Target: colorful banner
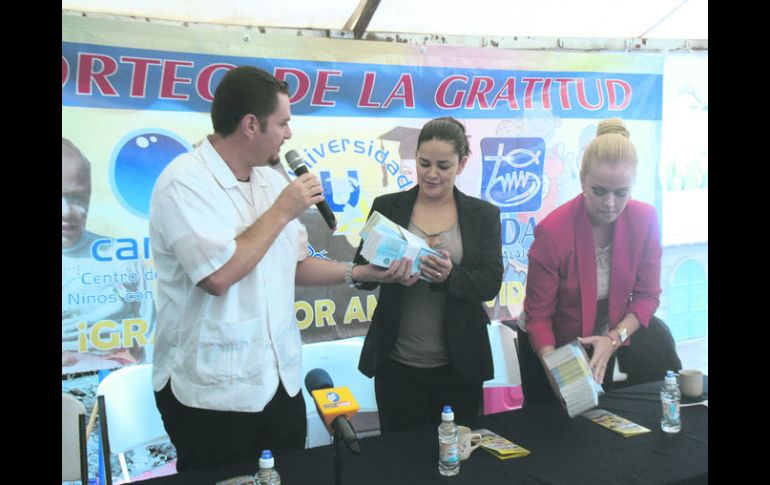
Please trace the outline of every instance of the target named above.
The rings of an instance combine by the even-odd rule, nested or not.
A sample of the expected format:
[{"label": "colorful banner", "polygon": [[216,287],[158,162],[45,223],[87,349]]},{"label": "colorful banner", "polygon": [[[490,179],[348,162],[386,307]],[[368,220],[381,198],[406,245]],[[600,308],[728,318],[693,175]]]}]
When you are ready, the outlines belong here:
[{"label": "colorful banner", "polygon": [[[656,164],[659,158],[662,80],[662,58],[647,54],[557,53],[411,45],[301,37],[260,35],[246,41],[235,32],[63,16],[62,69],[62,132],[90,162],[90,193],[85,230],[94,234],[79,255],[79,264],[67,266],[64,232],[65,175],[63,150],[63,374],[82,370],[92,364],[65,364],[65,360],[86,362],[86,357],[138,347],[143,351],[136,359],[148,359],[152,351],[154,269],[147,236],[147,214],[153,183],[166,164],[211,132],[209,113],[213,90],[226,71],[236,65],[256,65],[287,81],[291,89],[293,137],[285,143],[284,150],[296,149],[323,183],[325,196],[339,223],[333,236],[313,207],[300,218],[309,231],[309,253],[314,257],[350,261],[360,240],[358,235],[376,196],[414,187],[416,140],[421,126],[432,117],[452,115],[465,124],[472,154],[456,185],[463,191],[500,207],[505,275],[498,297],[486,304],[492,319],[517,316],[523,300],[528,251],[537,222],[555,207],[580,193],[579,167],[583,149],[593,137],[599,120],[616,115],[625,121],[639,153],[640,164],[633,197],[658,205],[659,191]],[[295,312],[304,343],[366,334],[379,292],[365,292],[341,286],[297,289]],[[121,311],[102,318],[86,306],[117,304],[111,297],[125,304]]]},{"label": "colorful banner", "polygon": [[[313,61],[195,54],[77,44],[63,42],[62,69],[63,105],[102,108],[208,112],[216,84],[226,71],[237,65],[253,65],[267,70],[290,84],[293,115],[326,116],[376,116],[432,118],[459,110],[464,118],[486,118],[509,115],[513,111],[542,108],[561,118],[604,118],[622,112],[625,119],[660,119],[661,78],[642,74],[521,70],[505,71],[500,70]],[[634,96],[647,95],[642,102],[634,102]]]}]

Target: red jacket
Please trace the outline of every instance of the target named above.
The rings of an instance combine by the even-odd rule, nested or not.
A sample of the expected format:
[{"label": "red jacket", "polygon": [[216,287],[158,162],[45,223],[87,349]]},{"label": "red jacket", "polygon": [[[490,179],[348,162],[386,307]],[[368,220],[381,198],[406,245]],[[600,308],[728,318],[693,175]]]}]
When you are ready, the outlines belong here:
[{"label": "red jacket", "polygon": [[[596,301],[597,283],[595,245],[582,193],[554,210],[536,226],[534,240],[530,250],[524,306],[527,332],[535,351],[547,345],[560,346],[580,336],[584,337],[592,335],[596,314]],[[614,328],[627,313],[634,313],[645,328],[659,304],[661,249],[657,216],[654,207],[640,201],[630,200],[615,222],[612,248],[609,297],[609,329]]]}]

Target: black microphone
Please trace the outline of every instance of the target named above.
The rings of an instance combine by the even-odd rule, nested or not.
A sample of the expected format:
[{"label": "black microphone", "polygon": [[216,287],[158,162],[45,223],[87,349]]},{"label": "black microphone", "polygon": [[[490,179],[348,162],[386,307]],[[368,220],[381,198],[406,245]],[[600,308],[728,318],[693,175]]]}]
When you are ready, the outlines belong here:
[{"label": "black microphone", "polygon": [[[319,415],[329,430],[334,430],[336,436],[343,439],[349,449],[356,454],[361,453],[356,434],[349,420],[358,411],[359,406],[347,387],[335,387],[328,373],[320,368],[316,368],[307,373],[305,379],[305,385],[308,392],[314,400]],[[312,391],[321,391],[315,393]]]},{"label": "black microphone", "polygon": [[[284,155],[289,166],[294,172],[298,176],[309,172],[302,157],[296,150],[290,150]],[[336,231],[336,219],[334,214],[325,200],[324,200],[316,204],[316,206],[326,222],[332,231]]]}]

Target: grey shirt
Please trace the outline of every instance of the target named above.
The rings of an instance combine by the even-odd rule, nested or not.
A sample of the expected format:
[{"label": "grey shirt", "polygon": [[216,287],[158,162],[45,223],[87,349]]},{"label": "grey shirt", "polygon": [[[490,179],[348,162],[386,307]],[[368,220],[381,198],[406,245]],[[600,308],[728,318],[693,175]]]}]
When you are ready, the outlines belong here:
[{"label": "grey shirt", "polygon": [[[447,293],[430,291],[428,282],[420,279],[417,283],[405,290],[402,304],[398,337],[390,357],[394,360],[413,367],[431,368],[449,364],[449,357],[444,336],[444,312]],[[453,265],[459,264],[462,259],[463,253],[461,234],[459,224],[455,223],[453,227],[439,234],[433,249],[445,249],[449,252]],[[408,230],[427,240],[428,235],[417,226],[410,221]]]}]

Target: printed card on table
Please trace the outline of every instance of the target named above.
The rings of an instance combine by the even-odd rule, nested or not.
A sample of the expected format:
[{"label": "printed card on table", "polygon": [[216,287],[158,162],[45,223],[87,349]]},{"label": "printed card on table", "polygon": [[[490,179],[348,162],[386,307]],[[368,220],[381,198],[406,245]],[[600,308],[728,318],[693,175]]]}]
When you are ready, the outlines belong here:
[{"label": "printed card on table", "polygon": [[217,481],[215,485],[256,485],[255,475],[243,475],[241,476],[233,477],[225,480]]},{"label": "printed card on table", "polygon": [[651,430],[605,410],[597,408],[582,414],[582,416],[600,425],[624,436],[632,436],[650,432]]},{"label": "printed card on table", "polygon": [[487,429],[481,428],[471,432],[481,434],[482,440],[480,444],[482,448],[491,453],[495,456],[501,459],[507,459],[521,457],[528,455],[530,451]]}]

